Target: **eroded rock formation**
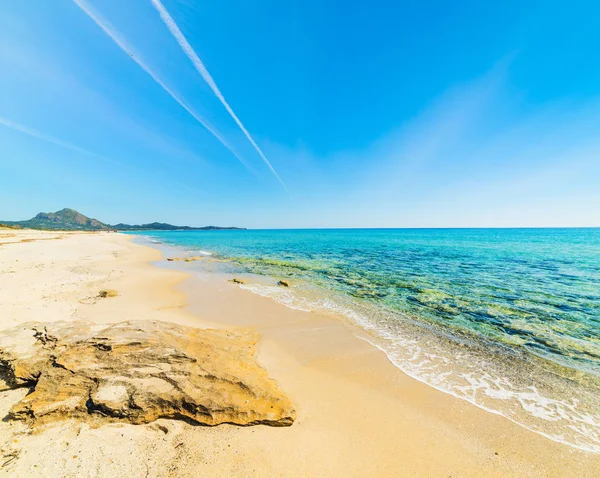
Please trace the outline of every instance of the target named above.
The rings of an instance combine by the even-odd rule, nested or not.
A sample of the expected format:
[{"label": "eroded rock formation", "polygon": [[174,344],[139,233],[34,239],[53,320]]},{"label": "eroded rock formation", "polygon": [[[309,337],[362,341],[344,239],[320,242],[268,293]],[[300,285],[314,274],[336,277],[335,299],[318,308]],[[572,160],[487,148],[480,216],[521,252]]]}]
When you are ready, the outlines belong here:
[{"label": "eroded rock formation", "polygon": [[243,329],[229,330],[198,329],[156,321],[129,321],[111,325],[99,325],[81,322],[28,323],[0,332],[0,389],[28,386],[32,391],[11,409],[9,418],[24,420],[34,425],[65,418],[79,418],[98,425],[105,422],[124,421],[136,424],[147,423],[160,418],[175,418],[208,425],[231,423],[241,425],[264,424],[279,426],[290,426],[296,417],[290,401],[253,359],[254,347],[258,337],[255,332]]}]

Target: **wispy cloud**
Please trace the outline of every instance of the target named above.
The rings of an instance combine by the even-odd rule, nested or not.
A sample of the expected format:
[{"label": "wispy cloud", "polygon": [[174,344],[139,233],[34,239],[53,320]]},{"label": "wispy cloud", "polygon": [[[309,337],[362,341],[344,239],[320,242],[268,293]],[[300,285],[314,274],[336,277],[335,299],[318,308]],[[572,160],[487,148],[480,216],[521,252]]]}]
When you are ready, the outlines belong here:
[{"label": "wispy cloud", "polygon": [[73,0],[75,4],[95,22],[113,41],[122,50],[160,86],[166,92],[197,121],[209,131],[216,138],[245,166],[251,171],[251,168],[240,154],[223,137],[207,120],[198,114],[179,96],[170,88],[166,85],[158,75],[148,67],[141,57],[127,42],[118,30],[107,20],[91,7],[86,0]]},{"label": "wispy cloud", "polygon": [[[27,135],[34,138],[59,146],[104,162],[108,163],[139,173],[145,174],[145,170],[121,162],[93,152],[73,144],[50,135],[0,116],[0,125]],[[175,179],[168,178],[166,181],[196,192],[201,191],[197,188],[181,182]],[[165,178],[160,180],[164,182]]]},{"label": "wispy cloud", "polygon": [[120,166],[125,166],[124,164],[101,155],[97,154],[73,144],[54,137],[31,128],[2,117],[0,117],[0,125],[4,126],[35,138],[63,147],[79,153],[84,154],[109,163]]},{"label": "wispy cloud", "polygon": [[252,145],[264,162],[282,185],[283,187],[287,189],[285,184],[279,175],[245,127],[234,112],[222,94],[216,83],[179,28],[174,20],[170,15],[163,5],[160,0],[152,0],[153,5],[159,13],[161,18],[169,30],[202,77],[206,82]]}]

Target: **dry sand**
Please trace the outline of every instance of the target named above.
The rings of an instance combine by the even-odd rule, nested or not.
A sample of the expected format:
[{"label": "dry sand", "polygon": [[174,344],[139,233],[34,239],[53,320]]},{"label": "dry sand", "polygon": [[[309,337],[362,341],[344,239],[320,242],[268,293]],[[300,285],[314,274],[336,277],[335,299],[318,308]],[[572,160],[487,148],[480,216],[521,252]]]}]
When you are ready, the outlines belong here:
[{"label": "dry sand", "polygon": [[[409,378],[391,364],[384,354],[356,336],[361,334],[338,320],[290,309],[237,287],[224,276],[186,280],[187,274],[148,264],[161,259],[159,251],[131,243],[131,236],[103,233],[96,234],[0,230],[0,330],[27,321],[86,320],[104,323],[135,319],[156,319],[199,327],[249,326],[257,328],[262,336],[257,358],[295,403],[298,421],[289,428],[217,426],[199,427],[172,420],[160,420],[148,425],[109,425],[94,429],[73,421],[61,422],[33,435],[22,423],[0,421],[0,474],[11,476],[128,476],[287,476],[428,476],[432,477],[485,476],[600,476],[600,457],[563,446]],[[1,417],[27,390],[0,392]],[[117,289],[118,297],[98,298],[99,290]]]}]

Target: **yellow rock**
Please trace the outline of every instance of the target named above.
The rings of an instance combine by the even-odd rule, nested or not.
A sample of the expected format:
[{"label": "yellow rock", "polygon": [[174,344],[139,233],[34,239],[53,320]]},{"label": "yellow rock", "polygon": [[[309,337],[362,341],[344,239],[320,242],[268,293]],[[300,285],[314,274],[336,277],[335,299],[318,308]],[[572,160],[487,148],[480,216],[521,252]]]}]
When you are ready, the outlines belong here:
[{"label": "yellow rock", "polygon": [[160,418],[182,419],[208,425],[227,423],[242,425],[265,424],[275,426],[290,426],[295,418],[295,411],[291,402],[255,361],[253,355],[258,336],[256,332],[244,329],[228,330],[197,329],[158,321],[129,321],[106,326],[80,322],[28,323],[0,332],[0,360],[3,370],[4,389],[28,386],[34,390],[11,408],[9,418],[22,420],[36,426],[59,419],[78,418],[96,426],[109,422],[148,423]]}]

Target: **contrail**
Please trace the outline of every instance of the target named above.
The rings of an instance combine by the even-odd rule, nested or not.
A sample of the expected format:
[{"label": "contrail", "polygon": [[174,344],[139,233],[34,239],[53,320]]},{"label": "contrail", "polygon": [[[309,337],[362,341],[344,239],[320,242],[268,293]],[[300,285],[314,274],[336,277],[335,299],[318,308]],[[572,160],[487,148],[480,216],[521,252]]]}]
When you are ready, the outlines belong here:
[{"label": "contrail", "polygon": [[287,189],[285,184],[257,144],[227,102],[212,77],[203,63],[192,48],[175,22],[163,5],[160,0],[151,0],[153,5],[158,12],[161,18],[169,30],[202,77],[206,82],[245,135],[267,166],[276,177],[283,187]]},{"label": "contrail", "polygon": [[124,166],[124,164],[103,156],[89,151],[67,142],[61,140],[50,135],[45,134],[34,129],[14,122],[0,116],[0,124],[7,127],[38,139],[72,150],[119,166]]},{"label": "contrail", "polygon": [[113,25],[99,14],[88,4],[86,0],[73,0],[75,4],[95,22],[117,45],[123,51],[128,54],[135,63],[141,68],[158,84],[183,108],[195,119],[201,124],[214,136],[247,168],[252,171],[248,164],[208,121],[197,114],[155,74],[140,58],[139,54],[135,53],[133,49],[127,42]]}]

